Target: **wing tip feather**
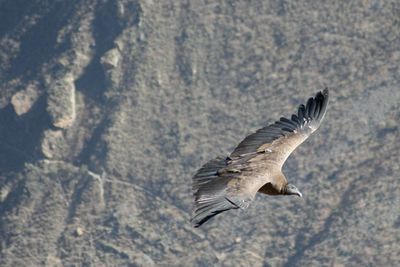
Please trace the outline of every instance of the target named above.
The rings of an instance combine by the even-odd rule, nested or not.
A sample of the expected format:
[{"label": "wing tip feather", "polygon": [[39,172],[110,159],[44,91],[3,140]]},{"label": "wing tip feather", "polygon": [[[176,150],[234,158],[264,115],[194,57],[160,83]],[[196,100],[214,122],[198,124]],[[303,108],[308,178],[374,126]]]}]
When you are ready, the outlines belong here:
[{"label": "wing tip feather", "polygon": [[200,199],[196,201],[196,208],[193,216],[191,220],[190,220],[194,228],[197,228],[210,219],[218,214],[231,209],[239,209],[240,207],[226,197],[222,196],[216,196],[209,199],[201,203]]},{"label": "wing tip feather", "polygon": [[267,142],[271,142],[291,132],[299,131],[303,131],[306,124],[310,123],[311,128],[306,128],[307,133],[309,129],[316,130],[319,126],[326,112],[326,108],[328,104],[329,96],[329,89],[326,88],[316,93],[315,97],[310,97],[306,103],[306,105],[302,104],[298,105],[297,113],[292,114],[290,118],[281,117],[279,121],[277,121],[273,124],[268,125],[258,130],[254,133],[246,137],[235,149],[230,156],[237,156],[257,151],[258,147]]}]

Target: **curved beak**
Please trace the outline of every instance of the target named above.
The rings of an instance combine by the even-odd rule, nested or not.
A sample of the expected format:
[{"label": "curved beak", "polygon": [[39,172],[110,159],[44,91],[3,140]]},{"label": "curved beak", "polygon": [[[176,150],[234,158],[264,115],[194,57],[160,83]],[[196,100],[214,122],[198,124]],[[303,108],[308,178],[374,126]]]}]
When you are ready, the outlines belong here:
[{"label": "curved beak", "polygon": [[298,189],[298,188],[292,185],[288,185],[286,188],[286,190],[285,194],[288,195],[296,195],[300,197],[301,198],[302,198],[302,194]]}]

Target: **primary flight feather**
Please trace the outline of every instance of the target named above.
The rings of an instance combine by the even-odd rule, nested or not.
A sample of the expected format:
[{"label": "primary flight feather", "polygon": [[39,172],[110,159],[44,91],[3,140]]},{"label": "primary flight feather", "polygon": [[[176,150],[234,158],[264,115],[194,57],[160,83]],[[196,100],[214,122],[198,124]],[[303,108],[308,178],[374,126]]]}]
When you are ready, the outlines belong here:
[{"label": "primary flight feather", "polygon": [[289,118],[281,118],[273,124],[267,126],[246,137],[234,150],[229,157],[211,160],[198,170],[193,179],[193,188],[195,200],[195,208],[191,223],[198,227],[215,215],[230,209],[247,208],[258,192],[270,195],[294,195],[303,196],[294,185],[288,183],[282,171],[282,167],[290,154],[314,132],[318,129],[325,115],[329,97],[328,88],[310,98],[305,105],[300,105],[297,112]]}]

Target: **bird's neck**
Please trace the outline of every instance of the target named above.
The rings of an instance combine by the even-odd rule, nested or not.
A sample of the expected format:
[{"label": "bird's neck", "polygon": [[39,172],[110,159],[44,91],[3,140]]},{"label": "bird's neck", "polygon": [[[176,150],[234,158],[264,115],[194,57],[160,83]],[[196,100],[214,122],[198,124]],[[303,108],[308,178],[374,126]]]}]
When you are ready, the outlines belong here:
[{"label": "bird's neck", "polygon": [[287,187],[287,184],[286,184],[281,188],[280,192],[282,195],[286,195],[289,194]]}]

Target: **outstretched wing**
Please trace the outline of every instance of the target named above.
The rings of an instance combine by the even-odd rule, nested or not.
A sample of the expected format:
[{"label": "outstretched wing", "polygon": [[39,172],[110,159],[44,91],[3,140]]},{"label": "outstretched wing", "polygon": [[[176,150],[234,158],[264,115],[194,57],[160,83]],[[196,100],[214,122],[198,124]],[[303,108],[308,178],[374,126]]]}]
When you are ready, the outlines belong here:
[{"label": "outstretched wing", "polygon": [[212,217],[224,211],[232,209],[247,208],[254,197],[240,184],[244,177],[242,171],[246,163],[242,164],[232,163],[229,158],[216,158],[207,163],[200,169],[198,171],[193,178],[192,188],[194,192],[195,202],[195,206],[194,215],[191,220],[195,227],[198,227]]},{"label": "outstretched wing", "polygon": [[[325,115],[329,97],[328,88],[319,93],[314,97],[309,98],[306,105],[300,105],[297,114],[293,114],[290,119],[282,117],[279,121],[260,129],[256,132],[246,137],[235,149],[229,157],[233,158],[246,156],[251,157],[256,157],[261,160],[268,160],[282,166],[290,154],[316,130],[318,129]],[[254,161],[257,159],[251,159]]]}]

